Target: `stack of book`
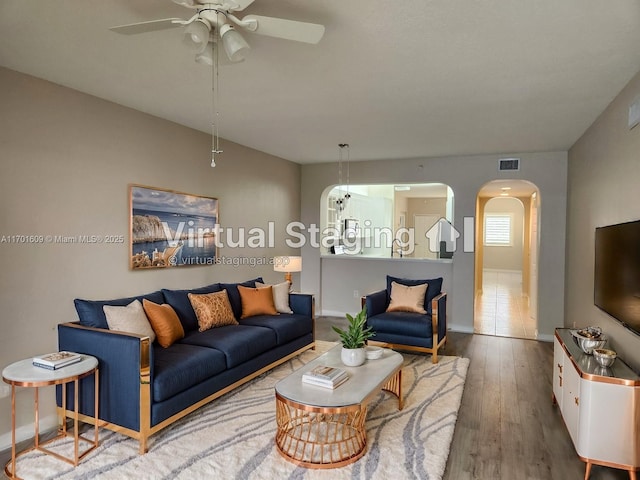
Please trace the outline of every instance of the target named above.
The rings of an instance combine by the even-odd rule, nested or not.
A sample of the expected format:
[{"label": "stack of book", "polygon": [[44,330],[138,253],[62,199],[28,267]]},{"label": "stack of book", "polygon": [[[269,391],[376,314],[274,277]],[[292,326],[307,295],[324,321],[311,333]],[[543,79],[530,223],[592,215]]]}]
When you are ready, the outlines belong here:
[{"label": "stack of book", "polygon": [[82,359],[81,355],[77,353],[65,351],[62,351],[34,357],[32,362],[34,366],[54,370],[71,365],[78,362]]},{"label": "stack of book", "polygon": [[345,370],[334,367],[320,365],[303,374],[302,381],[305,383],[333,389],[345,382],[349,377]]}]

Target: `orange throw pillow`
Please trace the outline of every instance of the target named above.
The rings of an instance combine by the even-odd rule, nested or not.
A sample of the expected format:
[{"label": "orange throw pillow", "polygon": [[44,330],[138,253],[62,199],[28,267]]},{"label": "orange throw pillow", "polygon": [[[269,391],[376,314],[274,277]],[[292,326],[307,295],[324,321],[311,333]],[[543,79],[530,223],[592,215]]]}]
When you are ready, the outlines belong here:
[{"label": "orange throw pillow", "polygon": [[268,286],[261,288],[252,288],[239,285],[238,288],[240,294],[242,306],[242,313],[241,318],[245,318],[257,315],[277,315],[278,313],[275,307],[273,296],[272,287]]},{"label": "orange throw pillow", "polygon": [[162,347],[167,348],[178,340],[184,337],[184,329],[174,309],[169,304],[157,304],[146,299],[143,299],[143,308],[156,335],[156,339]]},{"label": "orange throw pillow", "polygon": [[213,328],[229,325],[237,325],[238,323],[235,319],[226,289],[219,292],[204,294],[196,294],[188,293],[188,297],[191,303],[197,318],[200,332]]}]

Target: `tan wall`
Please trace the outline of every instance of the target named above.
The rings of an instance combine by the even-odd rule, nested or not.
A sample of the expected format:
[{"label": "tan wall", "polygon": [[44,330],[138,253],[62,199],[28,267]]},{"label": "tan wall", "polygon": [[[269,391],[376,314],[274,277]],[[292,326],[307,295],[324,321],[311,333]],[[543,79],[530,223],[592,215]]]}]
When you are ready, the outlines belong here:
[{"label": "tan wall", "polygon": [[[628,108],[631,102],[640,97],[640,72],[630,82],[569,151],[568,198],[568,215],[566,253],[566,326],[600,325],[611,338],[611,344],[621,357],[636,369],[640,369],[640,337],[628,331],[612,318],[595,307],[593,302],[594,242],[595,228],[640,219],[640,126],[628,130]],[[543,203],[542,210],[544,216],[545,208]]]},{"label": "tan wall", "polygon": [[[1,308],[0,367],[35,354],[57,350],[56,324],[77,319],[72,301],[75,297],[101,299],[146,293],[161,288],[189,288],[223,280],[243,280],[261,275],[268,281],[280,280],[270,265],[236,267],[229,265],[184,267],[167,270],[133,271],[128,270],[128,184],[135,183],[219,198],[220,222],[223,227],[266,227],[269,220],[276,223],[275,248],[253,249],[221,249],[221,254],[229,259],[245,257],[250,261],[279,254],[295,253],[283,245],[286,222],[299,219],[300,197],[300,165],[225,141],[215,169],[210,168],[210,135],[175,124],[38,79],[0,68],[0,235],[124,235],[125,243],[92,245],[58,244],[1,243],[0,304]],[[5,447],[10,425],[10,403],[8,398],[0,398],[0,450]],[[53,412],[53,392],[45,391],[41,402],[43,418]],[[19,402],[28,403],[32,397],[30,391],[20,395]],[[20,425],[27,425],[33,419],[28,415],[18,420]]]}]

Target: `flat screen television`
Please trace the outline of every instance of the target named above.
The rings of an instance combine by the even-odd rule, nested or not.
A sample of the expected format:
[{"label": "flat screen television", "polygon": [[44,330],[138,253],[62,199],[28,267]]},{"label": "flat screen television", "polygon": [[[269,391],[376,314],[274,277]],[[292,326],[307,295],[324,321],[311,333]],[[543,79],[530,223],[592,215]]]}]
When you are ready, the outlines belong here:
[{"label": "flat screen television", "polygon": [[640,335],[640,220],[631,222],[596,228],[595,239],[595,267],[594,290],[594,302],[596,306],[617,320],[636,334]]}]

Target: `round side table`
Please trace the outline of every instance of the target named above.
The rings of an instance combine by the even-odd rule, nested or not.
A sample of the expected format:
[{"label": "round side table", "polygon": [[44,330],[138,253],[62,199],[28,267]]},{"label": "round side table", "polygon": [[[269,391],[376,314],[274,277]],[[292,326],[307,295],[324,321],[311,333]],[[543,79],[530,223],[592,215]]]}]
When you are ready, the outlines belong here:
[{"label": "round side table", "polygon": [[[98,361],[94,356],[82,355],[82,360],[71,365],[54,370],[34,366],[31,359],[27,359],[16,362],[6,367],[2,372],[2,379],[11,386],[12,436],[12,453],[11,460],[5,465],[5,473],[8,478],[15,479],[19,478],[16,474],[16,457],[35,449],[76,466],[83,457],[98,446],[99,373]],[[41,443],[39,439],[39,400],[38,391],[41,386],[62,385],[62,406],[58,410],[61,415],[61,425],[57,435],[53,438]],[[34,400],[35,434],[34,446],[16,454],[16,387],[25,387],[34,388]],[[78,428],[79,416],[78,408],[79,398],[79,380],[94,374],[95,393],[94,418],[94,439],[86,438],[79,434]],[[74,458],[68,458],[43,447],[51,442],[67,436],[72,436],[74,440]],[[67,405],[66,384],[74,382],[74,409],[72,417],[74,421],[73,431],[68,431],[66,427]],[[79,440],[87,441],[91,446],[83,452],[79,452]]]}]

